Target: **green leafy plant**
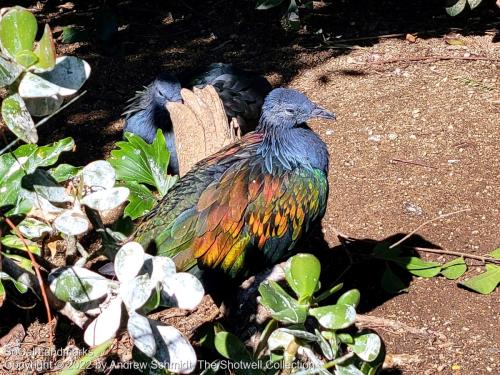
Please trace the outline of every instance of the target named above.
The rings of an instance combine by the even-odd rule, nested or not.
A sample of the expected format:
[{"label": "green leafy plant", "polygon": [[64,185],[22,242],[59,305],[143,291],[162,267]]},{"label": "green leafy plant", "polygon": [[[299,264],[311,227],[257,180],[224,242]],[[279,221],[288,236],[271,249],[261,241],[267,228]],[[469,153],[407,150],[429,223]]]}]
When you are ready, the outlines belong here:
[{"label": "green leafy plant", "polygon": [[447,0],[446,3],[446,8],[445,8],[448,15],[452,16],[456,16],[462,13],[465,9],[470,8],[471,10],[474,9],[479,6],[482,2],[482,0]]},{"label": "green leafy plant", "polygon": [[50,27],[46,24],[41,39],[35,44],[35,39],[38,27],[35,16],[25,8],[17,6],[4,10],[0,18],[0,88],[5,87],[8,95],[2,100],[1,111],[3,120],[9,129],[20,139],[28,143],[38,143],[38,136],[32,116],[39,117],[47,116],[56,112],[61,106],[65,97],[75,94],[81,87],[90,75],[90,67],[86,61],[72,56],[66,56],[56,57],[55,45]]},{"label": "green leafy plant", "polygon": [[268,280],[262,283],[259,288],[261,304],[270,312],[272,319],[268,322],[254,353],[250,353],[236,336],[224,331],[216,332],[214,342],[216,350],[224,357],[236,362],[247,363],[246,367],[240,365],[241,373],[248,373],[247,369],[253,369],[251,373],[275,373],[279,370],[288,375],[293,368],[301,368],[299,357],[306,358],[313,366],[299,373],[313,373],[330,374],[330,369],[334,369],[336,374],[375,374],[381,366],[385,355],[381,339],[373,332],[357,331],[354,326],[356,318],[356,308],[360,300],[360,292],[355,289],[347,291],[340,296],[334,305],[322,305],[323,301],[342,289],[342,284],[335,285],[321,292],[320,280],[321,266],[319,260],[311,254],[297,254],[288,260],[285,267],[285,276],[288,287],[293,291],[294,297],[276,282]]},{"label": "green leafy plant", "polygon": [[[477,292],[483,294],[489,294],[493,292],[500,283],[500,266],[493,264],[485,264],[486,271],[467,280],[460,282],[460,285]],[[496,259],[500,259],[500,248],[498,248],[489,254]]]},{"label": "green leafy plant", "polygon": [[[140,137],[134,134],[130,133],[125,134],[126,141],[117,142],[118,149],[111,151],[111,156],[109,161],[116,171],[117,178],[119,182],[130,190],[129,204],[125,208],[125,216],[135,219],[146,214],[154,206],[158,199],[164,196],[174,184],[177,180],[177,176],[171,176],[167,174],[167,169],[170,155],[166,146],[164,135],[159,129],[152,144],[149,144]],[[150,189],[156,189],[157,194],[154,194]]]},{"label": "green leafy plant", "polygon": [[[394,294],[405,291],[406,287],[405,283],[398,275],[395,269],[404,270],[415,276],[426,278],[432,278],[440,275],[450,280],[455,280],[460,278],[467,272],[468,268],[464,258],[459,256],[446,263],[442,264],[435,262],[428,262],[403,250],[400,246],[391,247],[389,243],[380,243],[373,248],[373,258],[385,261],[385,267],[381,282],[382,288],[388,292]],[[488,294],[494,291],[497,286],[500,282],[500,266],[493,264],[485,264],[486,270],[487,271],[458,284],[482,294]],[[498,249],[490,253],[491,259],[500,259],[500,250]]]},{"label": "green leafy plant", "polygon": [[[281,24],[284,29],[290,31],[296,31],[300,28],[300,23],[299,8],[312,8],[313,1],[305,1],[287,0],[288,5],[281,19]],[[285,0],[257,0],[256,5],[256,9],[261,10],[266,10],[277,7],[284,3]]]},{"label": "green leafy plant", "polygon": [[284,365],[290,365],[300,351],[315,364],[316,368],[306,371],[310,373],[330,373],[326,369],[335,368],[336,374],[372,374],[377,372],[383,361],[384,355],[380,338],[375,333],[351,331],[356,319],[356,308],[360,300],[360,293],[357,289],[350,290],[341,295],[333,305],[321,306],[320,303],[340,289],[341,285],[334,286],[319,294],[321,266],[319,260],[310,254],[298,254],[287,261],[285,268],[285,279],[295,295],[295,299],[276,282],[266,281],[258,288],[261,295],[260,303],[270,311],[273,318],[287,327],[275,329],[270,335],[267,344],[272,353],[283,355]]},{"label": "green leafy plant", "polygon": [[[47,170],[42,168],[55,164],[61,152],[73,150],[75,144],[70,137],[46,146],[39,146],[32,144],[22,145],[13,152],[0,155],[0,171],[2,175],[0,182],[0,207],[6,217],[15,216],[21,220],[17,226],[17,231],[5,235],[1,238],[2,248],[1,255],[11,261],[10,273],[15,272],[15,267],[33,273],[31,261],[26,257],[26,244],[29,251],[38,256],[43,254],[36,242],[46,236],[61,233],[65,238],[67,243],[74,243],[77,249],[83,249],[76,239],[76,235],[80,235],[90,230],[90,222],[82,207],[84,206],[103,214],[120,206],[128,198],[129,190],[125,187],[115,187],[115,172],[111,165],[103,160],[93,162],[80,169],[67,164],[62,164]],[[1,279],[22,282],[31,280],[22,273],[15,278],[3,275]],[[21,293],[30,285],[25,283],[21,289],[20,284],[14,284]],[[0,295],[5,295],[3,286],[0,286]]]},{"label": "green leafy plant", "polygon": [[165,368],[171,371],[186,373],[192,372],[196,365],[196,355],[188,340],[174,327],[163,325],[144,316],[159,306],[175,307],[192,310],[200,303],[204,294],[204,289],[199,280],[189,273],[176,273],[175,264],[170,258],[145,254],[144,250],[138,243],[130,242],[120,248],[116,255],[113,263],[104,266],[101,271],[117,279],[112,280],[88,269],[74,266],[55,269],[49,276],[50,288],[58,299],[89,315],[97,317],[86,327],[83,340],[90,346],[99,345],[113,338],[122,324],[122,305],[127,313],[127,329],[134,342],[134,346],[153,361],[157,361],[158,368]]}]

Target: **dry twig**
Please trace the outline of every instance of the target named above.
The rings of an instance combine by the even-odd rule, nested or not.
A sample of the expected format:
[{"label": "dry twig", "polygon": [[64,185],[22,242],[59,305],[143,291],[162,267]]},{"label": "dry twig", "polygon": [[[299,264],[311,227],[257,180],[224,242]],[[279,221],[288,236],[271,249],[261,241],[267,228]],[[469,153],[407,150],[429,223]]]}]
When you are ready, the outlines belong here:
[{"label": "dry twig", "polygon": [[366,64],[378,65],[387,64],[397,63],[424,62],[432,62],[442,60],[458,60],[475,61],[479,61],[500,62],[500,59],[496,58],[483,57],[477,56],[417,56],[419,57],[402,58],[398,58],[386,60],[366,61]]},{"label": "dry twig", "polygon": [[399,245],[405,241],[412,236],[422,228],[427,225],[433,222],[462,212],[469,211],[470,211],[470,208],[465,208],[467,209],[463,209],[440,215],[423,223],[416,228],[401,239],[388,247],[391,249]]},{"label": "dry twig", "polygon": [[436,167],[420,162],[408,160],[405,160],[397,158],[392,158],[391,161],[405,164],[409,164],[419,166],[435,169],[437,169]]},{"label": "dry twig", "polygon": [[447,340],[446,336],[439,332],[426,329],[409,326],[399,321],[368,315],[357,314],[356,319],[356,324],[359,326],[368,328],[379,328],[395,332],[402,331],[419,336],[430,337],[428,336],[436,337],[443,341]]}]

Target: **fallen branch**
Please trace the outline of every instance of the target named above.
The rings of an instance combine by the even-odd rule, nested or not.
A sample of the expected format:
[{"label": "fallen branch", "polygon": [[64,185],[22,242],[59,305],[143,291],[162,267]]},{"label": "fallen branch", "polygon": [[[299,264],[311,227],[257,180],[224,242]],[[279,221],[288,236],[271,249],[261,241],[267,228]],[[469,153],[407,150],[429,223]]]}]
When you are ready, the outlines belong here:
[{"label": "fallen branch", "polygon": [[429,336],[436,337],[443,341],[447,340],[446,336],[439,332],[426,329],[413,327],[399,321],[368,315],[358,314],[356,317],[356,324],[363,328],[372,328],[376,327],[387,330],[395,332],[402,331],[418,336],[429,337]]},{"label": "fallen branch", "polygon": [[433,222],[462,212],[469,211],[470,211],[470,208],[465,208],[467,209],[463,209],[445,214],[440,215],[423,223],[420,225],[415,229],[409,233],[400,240],[389,246],[389,250],[399,245],[405,241],[412,236],[422,228],[427,225]]},{"label": "fallen branch", "polygon": [[467,258],[478,260],[484,263],[488,262],[489,263],[500,264],[500,260],[489,256],[485,256],[470,254],[454,251],[440,249],[436,249],[420,247],[415,247],[409,246],[407,247],[415,250],[423,252],[439,254],[448,255],[452,255]]},{"label": "fallen branch", "polygon": [[408,62],[406,63],[415,62],[429,62],[443,60],[456,60],[477,61],[481,61],[500,62],[500,58],[494,58],[475,56],[423,56],[419,57],[401,58],[385,60],[370,61],[366,61],[363,63],[369,64],[376,65],[397,63],[402,62]]}]

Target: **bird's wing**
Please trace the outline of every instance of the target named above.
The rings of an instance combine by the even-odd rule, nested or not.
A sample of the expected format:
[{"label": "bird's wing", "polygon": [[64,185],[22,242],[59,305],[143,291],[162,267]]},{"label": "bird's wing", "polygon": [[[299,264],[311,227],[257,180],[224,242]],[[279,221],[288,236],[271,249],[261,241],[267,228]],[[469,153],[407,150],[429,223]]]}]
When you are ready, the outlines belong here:
[{"label": "bird's wing", "polygon": [[[194,192],[186,186],[176,194],[168,194],[163,208],[147,220],[150,227],[156,221],[156,228],[154,237],[159,254],[172,257],[180,269],[187,269],[195,265],[197,260],[206,268],[221,268],[230,274],[236,274],[250,259],[257,259],[273,262],[282,257],[295,243],[303,231],[308,229],[310,223],[324,214],[327,194],[327,182],[324,173],[318,170],[298,169],[291,171],[282,171],[274,175],[267,173],[258,158],[242,158],[238,160],[233,159],[239,153],[233,149],[227,147],[223,152],[210,159],[204,161],[203,166],[220,166],[232,158],[230,165],[216,177],[207,182],[201,171],[193,173],[190,177],[203,186]],[[169,223],[162,222],[162,211],[170,217]],[[168,211],[175,206],[174,216]],[[261,251],[248,251],[255,246]]]}]

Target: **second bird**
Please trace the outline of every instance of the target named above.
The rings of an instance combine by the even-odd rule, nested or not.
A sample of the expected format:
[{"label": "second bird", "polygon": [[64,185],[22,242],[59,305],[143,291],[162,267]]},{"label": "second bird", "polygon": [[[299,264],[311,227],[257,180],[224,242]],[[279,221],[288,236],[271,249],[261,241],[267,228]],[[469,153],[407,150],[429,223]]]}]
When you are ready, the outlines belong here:
[{"label": "second bird", "polygon": [[134,133],[151,144],[158,128],[163,131],[170,154],[169,172],[173,174],[179,174],[179,169],[173,129],[169,114],[165,106],[167,102],[178,102],[183,101],[180,92],[182,87],[192,88],[194,87],[201,88],[207,85],[213,85],[222,100],[229,121],[237,119],[243,134],[255,129],[260,113],[264,98],[272,89],[270,83],[263,77],[251,72],[239,69],[230,64],[214,63],[205,68],[199,70],[193,74],[183,74],[180,80],[169,74],[161,74],[149,85],[142,91],[137,92],[136,96],[132,98],[124,113],[126,119],[124,131]]}]

